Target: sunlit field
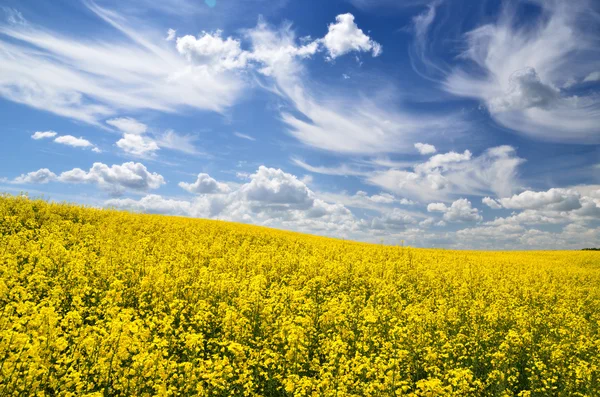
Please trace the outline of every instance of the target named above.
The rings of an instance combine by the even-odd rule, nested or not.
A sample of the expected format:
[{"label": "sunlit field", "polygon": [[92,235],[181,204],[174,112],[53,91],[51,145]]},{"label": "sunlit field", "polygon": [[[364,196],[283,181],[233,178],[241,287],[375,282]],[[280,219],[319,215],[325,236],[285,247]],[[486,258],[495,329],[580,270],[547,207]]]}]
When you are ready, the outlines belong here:
[{"label": "sunlit field", "polygon": [[600,396],[600,252],[489,252],[434,250],[355,243],[225,222],[125,213],[2,196],[0,207],[0,395],[77,396],[505,396]]}]

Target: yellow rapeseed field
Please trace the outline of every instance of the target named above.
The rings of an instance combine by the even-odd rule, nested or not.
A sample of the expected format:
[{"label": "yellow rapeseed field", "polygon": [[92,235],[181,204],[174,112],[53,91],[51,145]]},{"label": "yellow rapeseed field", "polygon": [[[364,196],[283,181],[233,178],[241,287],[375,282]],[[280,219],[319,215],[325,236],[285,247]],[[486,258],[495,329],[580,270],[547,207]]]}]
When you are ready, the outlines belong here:
[{"label": "yellow rapeseed field", "polygon": [[365,396],[600,396],[600,252],[474,252],[418,249],[355,243],[231,223],[100,210],[0,195],[0,396]]}]

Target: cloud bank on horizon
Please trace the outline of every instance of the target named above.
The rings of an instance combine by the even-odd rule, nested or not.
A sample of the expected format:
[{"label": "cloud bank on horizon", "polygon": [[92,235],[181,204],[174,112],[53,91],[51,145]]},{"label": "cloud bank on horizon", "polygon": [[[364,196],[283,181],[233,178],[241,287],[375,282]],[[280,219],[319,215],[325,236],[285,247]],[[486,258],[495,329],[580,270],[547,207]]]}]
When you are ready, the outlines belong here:
[{"label": "cloud bank on horizon", "polygon": [[344,13],[330,3],[274,1],[267,5],[262,0],[204,3],[174,0],[134,8],[129,1],[96,0],[75,5],[49,4],[37,8],[12,0],[0,7],[0,109],[5,114],[0,149],[0,192],[29,191],[33,195],[144,212],[238,221],[337,237],[394,244],[402,240],[413,246],[498,249],[579,248],[600,245],[600,16],[600,5],[591,1],[506,1],[478,7],[467,1],[346,1]]}]

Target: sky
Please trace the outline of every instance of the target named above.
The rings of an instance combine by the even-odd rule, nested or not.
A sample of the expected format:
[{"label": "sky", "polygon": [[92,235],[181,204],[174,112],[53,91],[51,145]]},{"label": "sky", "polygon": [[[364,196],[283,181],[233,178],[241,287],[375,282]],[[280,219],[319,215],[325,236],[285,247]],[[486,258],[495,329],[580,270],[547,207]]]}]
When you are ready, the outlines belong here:
[{"label": "sky", "polygon": [[468,1],[452,0],[204,0],[96,0],[70,1],[0,0],[0,192],[132,211],[234,221],[366,242],[460,249],[575,249],[600,245],[600,3],[593,0]]}]

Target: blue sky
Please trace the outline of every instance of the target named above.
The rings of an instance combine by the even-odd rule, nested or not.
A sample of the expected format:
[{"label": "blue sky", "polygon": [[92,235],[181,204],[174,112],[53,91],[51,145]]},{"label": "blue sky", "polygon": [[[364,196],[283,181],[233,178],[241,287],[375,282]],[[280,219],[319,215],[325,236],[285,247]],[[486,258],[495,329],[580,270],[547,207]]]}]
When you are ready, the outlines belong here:
[{"label": "blue sky", "polygon": [[593,1],[428,1],[356,0],[308,1],[275,0],[53,1],[1,0],[0,5],[0,113],[2,117],[0,191],[135,211],[229,220],[357,240],[427,247],[494,249],[564,249],[600,246],[600,5]]}]

